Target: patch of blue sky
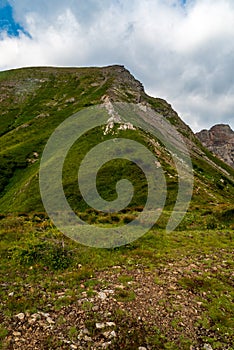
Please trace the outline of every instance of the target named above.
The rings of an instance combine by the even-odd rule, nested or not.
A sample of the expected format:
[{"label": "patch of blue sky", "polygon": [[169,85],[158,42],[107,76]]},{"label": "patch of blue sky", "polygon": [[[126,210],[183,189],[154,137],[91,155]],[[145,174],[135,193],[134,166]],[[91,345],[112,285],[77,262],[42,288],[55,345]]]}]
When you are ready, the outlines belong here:
[{"label": "patch of blue sky", "polygon": [[185,8],[186,7],[187,7],[189,0],[180,0],[178,1],[180,6]]},{"label": "patch of blue sky", "polygon": [[13,11],[13,9],[7,1],[2,1],[0,0],[0,35],[3,31],[4,32],[10,37],[19,37],[21,32],[22,33],[23,33],[29,37],[30,37],[30,34],[18,23],[14,20]]}]

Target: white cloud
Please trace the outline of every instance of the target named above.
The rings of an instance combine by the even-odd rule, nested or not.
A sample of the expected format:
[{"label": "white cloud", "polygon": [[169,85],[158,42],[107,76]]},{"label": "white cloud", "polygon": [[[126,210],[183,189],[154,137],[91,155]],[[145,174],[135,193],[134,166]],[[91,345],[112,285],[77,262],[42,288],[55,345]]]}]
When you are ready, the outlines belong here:
[{"label": "white cloud", "polygon": [[78,66],[103,65],[118,63],[124,64],[145,86],[147,91],[154,95],[167,99],[180,114],[182,118],[195,130],[211,126],[216,123],[228,123],[234,128],[234,57],[234,0],[187,0],[186,6],[182,6],[180,0],[90,0],[68,1],[55,0],[35,2],[27,0],[15,1],[11,0],[14,10],[15,18],[31,34],[32,40],[23,34],[18,38],[5,37],[0,42],[0,70],[16,67],[42,65]]},{"label": "white cloud", "polygon": [[225,36],[234,37],[233,27],[234,19],[234,8],[229,1],[201,0],[194,5],[187,14],[184,19],[175,32],[175,39],[174,46],[177,51],[191,54],[198,49],[202,48],[208,44],[214,42],[222,41]]}]

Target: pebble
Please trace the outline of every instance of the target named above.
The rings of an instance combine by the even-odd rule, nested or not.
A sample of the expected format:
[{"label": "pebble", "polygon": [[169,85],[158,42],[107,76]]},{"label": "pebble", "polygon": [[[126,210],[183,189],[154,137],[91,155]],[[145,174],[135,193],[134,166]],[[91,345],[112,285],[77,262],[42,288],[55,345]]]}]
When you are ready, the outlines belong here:
[{"label": "pebble", "polygon": [[179,326],[185,327],[185,325],[182,321],[181,323],[180,321]]},{"label": "pebble", "polygon": [[138,350],[148,350],[144,347],[139,347]]},{"label": "pebble", "polygon": [[112,327],[113,325],[113,327],[117,325],[113,322],[106,322],[106,324],[108,327]]},{"label": "pebble", "polygon": [[115,330],[111,331],[109,338],[116,338],[117,336],[116,332],[114,331]]},{"label": "pebble", "polygon": [[96,328],[99,329],[105,328],[105,323],[96,323]]},{"label": "pebble", "polygon": [[47,317],[46,320],[49,324],[54,324],[55,322],[49,317]]},{"label": "pebble", "polygon": [[112,290],[105,290],[103,291],[107,294],[114,294],[114,291]]},{"label": "pebble", "polygon": [[22,336],[21,335],[21,333],[16,331],[13,331],[13,335],[16,337]]},{"label": "pebble", "polygon": [[109,338],[109,339],[117,337],[116,333],[113,329],[113,331],[108,331],[103,333],[103,334],[105,338]]},{"label": "pebble", "polygon": [[32,318],[28,320],[28,322],[30,325],[35,323],[37,320],[36,318]]},{"label": "pebble", "polygon": [[104,292],[100,292],[99,291],[98,296],[101,300],[105,300],[107,297],[107,296]]},{"label": "pebble", "polygon": [[92,338],[86,335],[85,334],[84,341],[89,342],[93,341],[92,340]]},{"label": "pebble", "polygon": [[89,334],[90,333],[88,329],[86,328],[83,329],[83,334]]},{"label": "pebble", "polygon": [[47,327],[47,324],[44,322],[40,320],[39,319],[38,323],[40,326],[44,328],[45,327]]},{"label": "pebble", "polygon": [[46,317],[46,318],[50,316],[49,313],[39,312],[37,313],[40,314],[45,317]]},{"label": "pebble", "polygon": [[79,348],[75,345],[73,344],[70,346],[72,350],[73,348],[74,350]]},{"label": "pebble", "polygon": [[16,315],[17,318],[22,321],[22,319],[23,321],[25,317],[24,313],[20,313]]},{"label": "pebble", "polygon": [[80,340],[85,338],[89,334],[89,330],[86,328],[82,329],[79,333],[79,334],[77,338]]},{"label": "pebble", "polygon": [[204,344],[203,349],[206,350],[213,350],[213,349],[210,344]]},{"label": "pebble", "polygon": [[123,285],[115,285],[115,288],[118,289],[125,289],[125,286]]},{"label": "pebble", "polygon": [[57,292],[56,295],[60,297],[64,296],[65,294],[65,292]]},{"label": "pebble", "polygon": [[190,264],[190,267],[193,268],[197,268],[197,265],[195,264]]}]

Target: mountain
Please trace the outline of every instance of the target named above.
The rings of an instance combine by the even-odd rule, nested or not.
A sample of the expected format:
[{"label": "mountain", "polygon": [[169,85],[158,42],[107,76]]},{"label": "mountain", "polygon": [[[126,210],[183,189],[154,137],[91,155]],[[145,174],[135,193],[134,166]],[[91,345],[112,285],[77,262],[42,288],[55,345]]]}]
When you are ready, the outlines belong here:
[{"label": "mountain", "polygon": [[[199,141],[192,131],[165,100],[148,96],[140,82],[123,66],[116,65],[100,68],[56,68],[48,67],[26,68],[0,72],[0,213],[23,212],[27,213],[44,211],[39,188],[39,167],[44,147],[55,129],[71,115],[100,106],[106,110],[108,129],[98,126],[82,135],[79,144],[74,144],[64,164],[63,177],[63,186],[68,202],[75,211],[84,212],[91,209],[84,200],[77,185],[77,170],[87,152],[102,141],[114,139],[116,136],[130,139],[141,143],[156,155],[165,175],[167,185],[166,208],[170,211],[175,204],[179,187],[177,161],[183,164],[183,149],[180,137],[189,152],[193,168],[194,181],[193,194],[189,210],[209,208],[213,209],[220,205],[223,209],[233,205],[234,193],[234,170],[211,153]],[[97,190],[104,199],[114,201],[117,196],[115,188],[117,182],[122,178],[127,178],[133,183],[135,191],[128,208],[137,210],[145,205],[147,196],[147,183],[141,169],[124,158],[109,162],[99,170],[97,180]],[[132,106],[149,129],[144,129],[144,125],[131,128],[134,113],[123,109],[124,104]],[[171,144],[175,151],[168,152],[167,141]]]},{"label": "mountain", "polygon": [[234,132],[229,125],[222,124],[218,124],[214,126],[209,130],[203,130],[195,134],[205,147],[206,147],[213,153],[225,162],[234,168]]},{"label": "mountain", "polygon": [[[166,101],[148,96],[143,87],[122,65],[100,68],[29,68],[0,72],[0,253],[1,259],[0,288],[0,349],[108,349],[112,350],[125,349],[213,349],[220,350],[233,348],[233,285],[231,275],[233,268],[234,190],[234,169],[212,154],[198,139]],[[68,202],[77,215],[67,215],[70,230],[91,227],[97,239],[92,246],[88,233],[86,244],[63,231],[45,212],[44,204],[60,205],[62,187]],[[146,221],[137,221],[146,208],[146,215],[155,214],[160,217],[154,227],[136,238],[135,231],[144,227]],[[116,210],[109,212],[94,209],[98,205],[90,195],[95,191]],[[132,225],[133,235],[123,242],[120,228]],[[165,227],[173,228],[174,220],[187,211],[179,226],[169,234]],[[74,216],[78,216],[91,225],[73,225]],[[105,241],[98,250],[101,229],[105,229]],[[115,205],[122,196],[130,202]],[[165,199],[165,207],[162,214],[160,209]],[[116,232],[119,238],[111,244]],[[43,188],[43,204],[39,188]],[[64,210],[57,212],[63,219]],[[156,211],[150,208],[156,204]]]}]

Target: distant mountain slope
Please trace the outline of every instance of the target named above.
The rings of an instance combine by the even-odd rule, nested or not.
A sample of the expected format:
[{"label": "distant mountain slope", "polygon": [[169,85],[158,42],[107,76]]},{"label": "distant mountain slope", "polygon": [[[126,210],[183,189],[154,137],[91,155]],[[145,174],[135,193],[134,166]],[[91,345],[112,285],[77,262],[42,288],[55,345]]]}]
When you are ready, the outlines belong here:
[{"label": "distant mountain slope", "polygon": [[206,148],[207,147],[210,151],[216,155],[225,162],[234,168],[234,132],[229,125],[219,124],[214,126],[209,130],[203,130],[195,134]]},{"label": "distant mountain slope", "polygon": [[[17,69],[0,73],[0,212],[23,212],[44,211],[40,195],[38,178],[40,161],[44,147],[48,139],[57,126],[71,115],[88,107],[106,103],[125,102],[137,105],[144,109],[147,105],[146,115],[151,107],[155,114],[147,116],[156,127],[156,118],[163,118],[171,123],[180,133],[190,152],[194,170],[194,192],[191,207],[200,207],[204,204],[212,205],[234,203],[234,170],[215,157],[200,143],[191,130],[180,118],[167,102],[159,98],[154,98],[147,95],[141,83],[134,78],[123,66],[116,65],[102,68],[57,68],[45,67]],[[173,160],[165,146],[151,135],[138,128],[134,130],[116,127],[114,136],[110,133],[104,134],[102,127],[91,131],[81,139],[79,147],[75,145],[73,151],[67,155],[70,162],[65,162],[63,184],[66,195],[72,208],[83,211],[87,209],[77,187],[77,166],[86,152],[101,141],[119,136],[133,139],[145,145],[157,155],[165,173],[169,190],[167,196],[166,206],[171,207],[175,201],[178,189],[178,178]],[[123,176],[134,182],[135,194],[130,206],[134,208],[144,205],[146,199],[144,175],[135,167],[123,160],[108,163],[99,173],[99,179],[97,184],[100,194],[107,199],[112,200],[116,197],[115,186],[116,182]]]}]

